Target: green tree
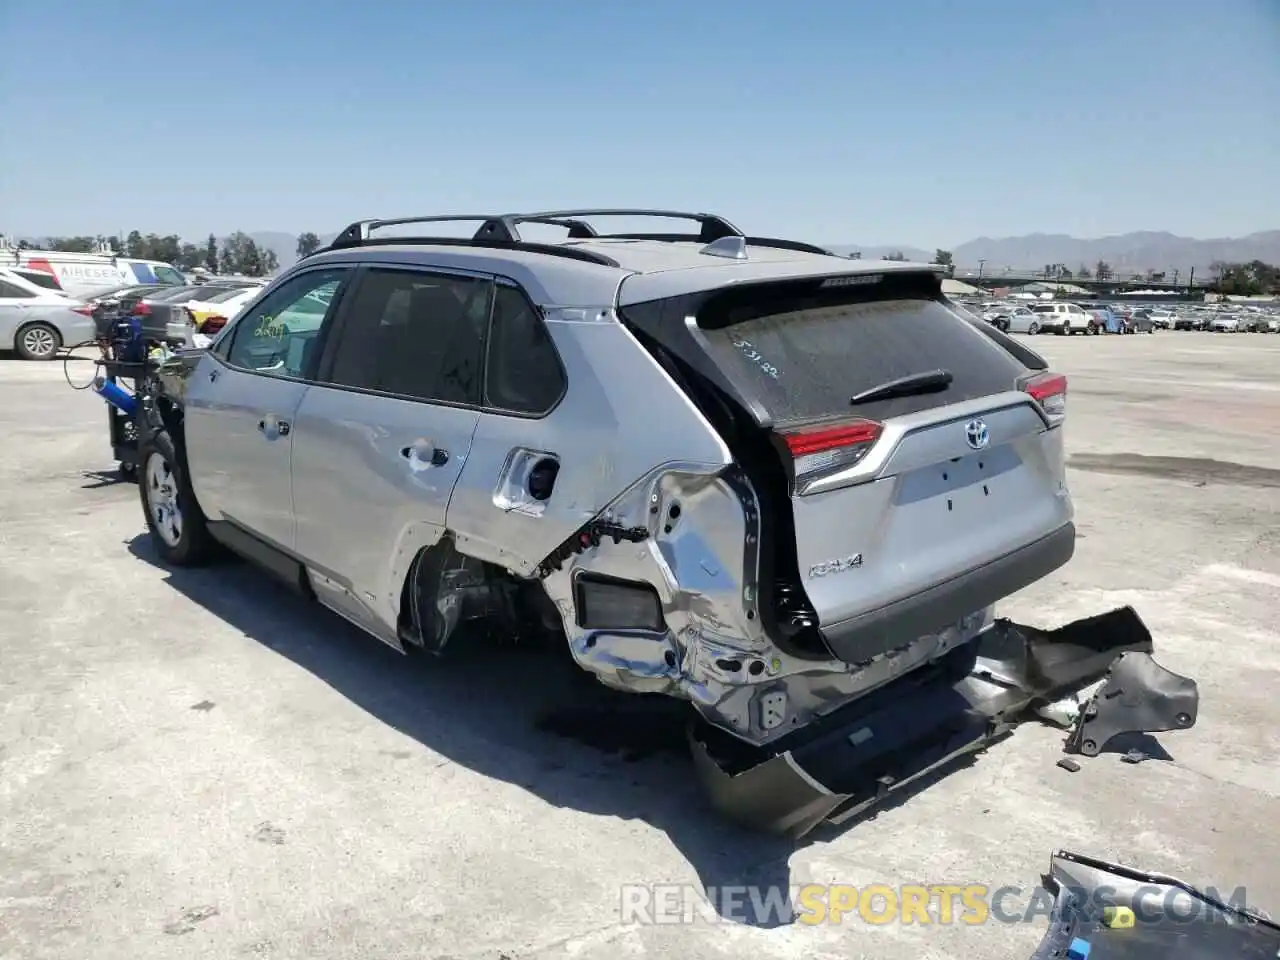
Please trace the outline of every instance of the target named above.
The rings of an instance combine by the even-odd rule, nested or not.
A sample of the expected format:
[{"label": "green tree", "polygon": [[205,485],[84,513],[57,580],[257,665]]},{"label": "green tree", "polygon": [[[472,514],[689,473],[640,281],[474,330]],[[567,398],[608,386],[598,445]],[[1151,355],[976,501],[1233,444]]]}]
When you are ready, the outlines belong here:
[{"label": "green tree", "polygon": [[1076,272],[1077,277],[1087,280],[1091,278],[1091,274],[1087,266],[1082,263]]},{"label": "green tree", "polygon": [[907,260],[905,255],[902,251],[896,250],[881,258],[887,261],[901,262]]},{"label": "green tree", "polygon": [[97,251],[96,237],[84,236],[76,236],[74,237],[52,237],[47,239],[46,246],[48,250],[55,251],[77,253],[92,253]]},{"label": "green tree", "polygon": [[210,272],[217,273],[219,265],[219,253],[218,244],[215,236],[211,233],[207,239],[204,257],[204,265]]},{"label": "green tree", "polygon": [[146,240],[148,253],[147,258],[173,264],[177,262],[181,254],[181,241],[179,236],[175,235],[158,236],[154,234],[148,234]]},{"label": "green tree", "polygon": [[263,275],[269,275],[275,273],[279,268],[279,260],[274,250],[264,247],[261,251],[261,265]]},{"label": "green tree", "polygon": [[261,253],[256,243],[252,238],[246,237],[244,244],[240,265],[241,272],[254,277],[261,276],[263,272]]},{"label": "green tree", "polygon": [[[220,264],[220,273],[238,273],[249,274],[251,266],[257,262],[257,250],[250,237],[242,231],[236,231],[224,239]],[[249,252],[251,244],[254,251],[251,259]]]},{"label": "green tree", "polygon": [[139,231],[133,230],[127,235],[125,243],[125,251],[126,255],[132,258],[143,258],[145,242],[143,237]]},{"label": "green tree", "polygon": [[950,266],[953,262],[953,255],[950,251],[939,248],[935,252],[933,263],[939,265]]},{"label": "green tree", "polygon": [[298,259],[302,259],[310,255],[320,248],[320,240],[317,234],[313,232],[303,232],[297,239],[296,254]]},{"label": "green tree", "polygon": [[182,242],[175,264],[181,269],[187,272],[204,264],[205,254],[197,245],[187,242]]},{"label": "green tree", "polygon": [[238,272],[236,256],[228,240],[224,242],[220,253],[218,267],[218,272],[222,274],[233,274]]},{"label": "green tree", "polygon": [[1094,275],[1097,280],[1104,281],[1111,279],[1113,276],[1113,271],[1111,267],[1105,260],[1099,259],[1096,264],[1094,270]]}]

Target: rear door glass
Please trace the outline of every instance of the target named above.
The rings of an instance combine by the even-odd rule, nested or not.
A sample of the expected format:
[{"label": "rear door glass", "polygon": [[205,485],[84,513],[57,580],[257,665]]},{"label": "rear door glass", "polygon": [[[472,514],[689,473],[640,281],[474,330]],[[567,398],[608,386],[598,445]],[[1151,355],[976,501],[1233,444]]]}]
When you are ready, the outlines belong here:
[{"label": "rear door glass", "polygon": [[[1011,390],[1027,368],[940,302],[926,299],[898,299],[843,304],[754,316],[735,323],[731,312],[726,326],[701,330],[717,365],[737,388],[761,404],[778,426],[851,416],[881,419]],[[952,374],[952,382],[940,392],[853,404],[852,396],[896,379],[942,369]]]}]

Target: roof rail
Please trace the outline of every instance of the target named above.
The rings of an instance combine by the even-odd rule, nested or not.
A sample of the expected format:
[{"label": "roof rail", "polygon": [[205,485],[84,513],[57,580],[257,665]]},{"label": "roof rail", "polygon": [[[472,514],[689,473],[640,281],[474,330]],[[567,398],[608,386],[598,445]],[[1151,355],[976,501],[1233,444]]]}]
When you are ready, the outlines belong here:
[{"label": "roof rail", "polygon": [[[571,239],[589,239],[599,235],[583,218],[601,216],[623,216],[689,220],[699,224],[697,239],[705,244],[727,237],[744,236],[741,230],[721,217],[709,214],[647,209],[601,208],[530,213],[438,215],[356,221],[339,233],[330,246],[334,249],[374,242],[372,231],[386,227],[434,223],[480,222],[472,240],[495,240],[508,243],[523,243],[517,227],[522,223],[538,223],[567,227]],[[400,238],[387,238],[388,243]]]},{"label": "roof rail", "polygon": [[[742,258],[738,252],[743,245],[763,246],[822,255],[835,255],[829,250],[804,242],[749,236],[724,218],[713,214],[637,208],[597,208],[505,214],[460,214],[359,220],[343,229],[325,250],[335,250],[375,243],[434,243],[523,249],[616,266],[616,262],[602,254],[570,246],[534,243],[522,239],[518,226],[530,223],[567,228],[569,240],[604,239],[626,239],[700,243],[706,246],[730,239],[734,258]],[[698,225],[697,233],[599,233],[585,218],[603,217],[644,217],[692,221]],[[480,225],[470,239],[424,236],[403,237],[399,236],[373,237],[373,231],[383,228],[416,224],[461,223],[477,221]],[[712,255],[724,250],[725,244],[707,251]]]}]

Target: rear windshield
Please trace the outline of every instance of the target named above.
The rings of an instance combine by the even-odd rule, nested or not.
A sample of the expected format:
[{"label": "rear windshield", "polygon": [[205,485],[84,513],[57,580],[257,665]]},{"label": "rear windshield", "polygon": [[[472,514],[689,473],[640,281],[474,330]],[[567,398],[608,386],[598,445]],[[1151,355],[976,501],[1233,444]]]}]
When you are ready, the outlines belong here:
[{"label": "rear windshield", "polygon": [[247,288],[243,286],[237,286],[224,289],[218,290],[209,296],[204,298],[205,302],[212,303],[221,303],[233,297],[239,296],[245,292]]},{"label": "rear windshield", "polygon": [[[763,406],[776,424],[785,425],[845,416],[890,417],[1011,390],[1028,368],[942,303],[931,299],[894,299],[832,305],[752,316],[751,307],[730,309],[714,329],[702,329],[714,361],[735,386]],[[853,404],[852,396],[896,379],[943,369],[952,375],[951,384],[939,392]]]},{"label": "rear windshield", "polygon": [[33,270],[17,272],[19,276],[36,286],[46,289],[58,291],[62,290],[61,286],[57,279],[53,275],[40,271]]},{"label": "rear windshield", "polygon": [[195,286],[185,286],[176,288],[160,288],[160,292],[145,298],[154,302],[176,302],[185,299],[190,299],[200,292],[200,288]]}]

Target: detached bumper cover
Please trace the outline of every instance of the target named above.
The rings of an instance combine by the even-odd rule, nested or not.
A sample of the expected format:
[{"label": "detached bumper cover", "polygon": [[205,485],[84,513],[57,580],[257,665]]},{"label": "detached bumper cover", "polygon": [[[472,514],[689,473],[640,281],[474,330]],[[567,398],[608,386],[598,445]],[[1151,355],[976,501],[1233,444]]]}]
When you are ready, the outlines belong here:
[{"label": "detached bumper cover", "polygon": [[1055,894],[1054,912],[1044,939],[1030,960],[1062,960],[1066,958],[1123,958],[1127,960],[1167,960],[1174,957],[1189,960],[1271,960],[1280,955],[1280,927],[1232,896],[1229,904],[1213,891],[1202,892],[1175,878],[1154,874],[1063,851],[1052,856],[1049,873],[1044,877],[1045,887]]},{"label": "detached bumper cover", "polygon": [[714,806],[724,815],[752,828],[799,837],[826,821],[838,822],[867,810],[894,791],[966,753],[980,750],[1009,733],[1035,707],[1057,700],[1104,678],[1119,654],[1153,652],[1151,635],[1133,608],[1125,607],[1046,632],[1000,620],[969,644],[781,740],[762,752],[709,725],[695,727],[690,735],[694,761]]}]

